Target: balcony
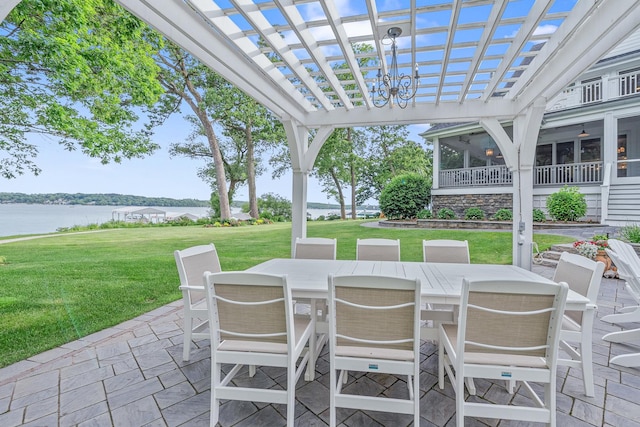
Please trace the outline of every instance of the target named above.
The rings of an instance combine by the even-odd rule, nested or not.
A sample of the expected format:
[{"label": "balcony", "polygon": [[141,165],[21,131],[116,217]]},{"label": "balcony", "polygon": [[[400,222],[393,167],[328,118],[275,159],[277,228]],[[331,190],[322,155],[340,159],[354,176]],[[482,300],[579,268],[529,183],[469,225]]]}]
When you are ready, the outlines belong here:
[{"label": "balcony", "polygon": [[[552,186],[570,184],[574,185],[583,184],[601,184],[603,179],[603,161],[545,166],[534,167],[534,185],[542,186],[547,185]],[[442,170],[439,173],[439,188],[502,186],[512,185],[512,173],[505,165],[497,166],[478,167]]]},{"label": "balcony", "polygon": [[588,105],[606,101],[625,98],[640,93],[640,71],[636,71],[613,76],[604,76],[601,78],[579,84],[575,84],[565,89],[547,104],[547,112],[555,111]]}]

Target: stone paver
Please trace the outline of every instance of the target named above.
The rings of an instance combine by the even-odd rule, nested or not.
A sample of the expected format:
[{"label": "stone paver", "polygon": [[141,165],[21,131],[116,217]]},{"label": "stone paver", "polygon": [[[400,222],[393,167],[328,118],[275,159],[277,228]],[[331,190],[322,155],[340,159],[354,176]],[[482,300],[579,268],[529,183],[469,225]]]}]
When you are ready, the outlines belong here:
[{"label": "stone paver", "polygon": [[[0,370],[0,426],[75,426],[90,427],[113,426],[208,426],[210,405],[210,365],[208,340],[199,340],[192,347],[190,361],[182,362],[182,305],[178,301],[112,328],[75,341]],[[604,279],[599,297],[599,309],[594,327],[594,349],[595,398],[584,396],[580,370],[559,367],[557,389],[558,424],[570,426],[619,426],[640,427],[640,369],[619,367],[608,362],[611,356],[640,350],[640,345],[610,344],[599,339],[605,334],[623,328],[601,322],[599,318],[633,302],[626,293],[622,280]],[[420,404],[421,426],[455,426],[455,396],[448,380],[443,391],[437,385],[437,346],[425,341],[421,348]],[[316,380],[308,384],[301,380],[297,387],[296,426],[326,426],[329,418],[329,359],[326,347],[316,366]],[[285,406],[231,401],[223,403],[220,409],[220,425],[224,427],[263,426],[285,426]],[[406,379],[378,374],[365,375],[351,375],[344,389],[396,397],[406,396]],[[344,426],[411,426],[411,417],[340,409],[337,420]],[[469,398],[477,401],[531,403],[522,388],[510,396],[501,385],[484,380],[476,380],[477,395]],[[235,381],[236,385],[253,384],[282,387],[284,379],[282,370],[264,368],[253,379],[243,374]],[[469,419],[468,426],[509,426],[523,424],[481,419]],[[554,273],[551,268],[535,266],[535,271],[548,277]],[[636,324],[625,324],[624,328],[640,327]]]}]

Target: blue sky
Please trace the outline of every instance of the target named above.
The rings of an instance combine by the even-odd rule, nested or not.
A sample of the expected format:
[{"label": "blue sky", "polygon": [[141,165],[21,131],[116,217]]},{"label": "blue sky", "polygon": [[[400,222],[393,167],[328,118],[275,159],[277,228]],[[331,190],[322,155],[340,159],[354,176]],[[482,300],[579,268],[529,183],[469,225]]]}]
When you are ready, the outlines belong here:
[{"label": "blue sky", "polygon": [[[26,174],[10,180],[0,179],[0,192],[41,193],[111,193],[128,194],[151,197],[190,198],[208,200],[211,192],[209,186],[197,176],[197,169],[203,165],[202,161],[177,157],[171,158],[168,153],[170,143],[183,141],[190,133],[189,124],[179,115],[175,115],[162,127],[157,129],[152,139],[162,147],[152,155],[141,159],[123,160],[121,164],[102,165],[99,160],[90,158],[77,151],[71,152],[66,151],[53,139],[37,135],[28,139],[39,147],[40,153],[36,160],[42,171],[38,176]],[[259,196],[266,193],[275,193],[291,200],[291,173],[277,180],[272,180],[269,172],[257,178],[257,191]],[[336,202],[326,198],[316,180],[310,177],[309,181],[308,202]],[[410,138],[417,142],[423,142],[418,133],[427,129],[426,125],[415,125],[410,127]],[[247,186],[243,186],[237,193],[236,200],[248,200]]]}]

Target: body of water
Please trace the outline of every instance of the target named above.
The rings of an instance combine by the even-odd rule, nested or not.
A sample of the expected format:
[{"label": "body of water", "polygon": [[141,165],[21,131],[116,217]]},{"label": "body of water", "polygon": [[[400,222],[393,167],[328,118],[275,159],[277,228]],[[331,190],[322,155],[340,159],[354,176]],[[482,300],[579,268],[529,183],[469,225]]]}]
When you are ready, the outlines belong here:
[{"label": "body of water", "polygon": [[[0,204],[0,236],[8,236],[47,233],[55,232],[59,228],[103,223],[112,220],[112,210],[122,208],[121,206],[56,205],[29,204]],[[175,216],[179,214],[190,213],[200,217],[207,216],[209,208],[205,207],[156,207],[160,209],[166,211],[168,216]],[[339,209],[309,209],[308,212],[313,220],[322,215],[326,216],[331,213],[339,214]],[[238,208],[232,208],[232,213],[239,212]]]},{"label": "body of water", "polygon": [[[0,204],[0,236],[47,233],[54,232],[59,228],[80,225],[98,224],[110,221],[112,217],[112,211],[123,206],[102,206],[68,205],[18,204]],[[199,216],[206,216],[210,208],[206,207],[156,207],[167,212],[167,215],[174,215],[182,213],[189,213]]]}]

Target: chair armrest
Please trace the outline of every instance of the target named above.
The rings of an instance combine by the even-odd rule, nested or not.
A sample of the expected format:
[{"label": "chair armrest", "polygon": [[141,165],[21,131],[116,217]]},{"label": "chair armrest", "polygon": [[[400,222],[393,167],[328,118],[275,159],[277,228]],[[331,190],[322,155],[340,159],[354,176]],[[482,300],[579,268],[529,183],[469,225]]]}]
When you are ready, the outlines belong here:
[{"label": "chair armrest", "polygon": [[196,286],[186,285],[183,285],[179,286],[180,291],[181,290],[187,290],[187,291],[191,290],[196,291],[200,291],[204,292],[205,290],[204,286]]}]

